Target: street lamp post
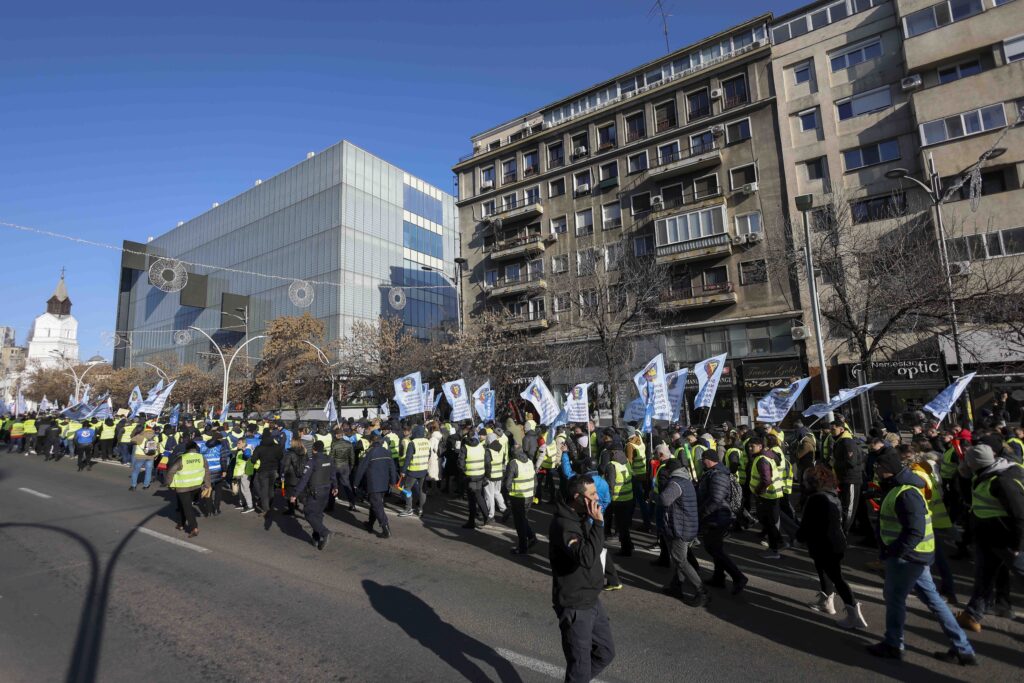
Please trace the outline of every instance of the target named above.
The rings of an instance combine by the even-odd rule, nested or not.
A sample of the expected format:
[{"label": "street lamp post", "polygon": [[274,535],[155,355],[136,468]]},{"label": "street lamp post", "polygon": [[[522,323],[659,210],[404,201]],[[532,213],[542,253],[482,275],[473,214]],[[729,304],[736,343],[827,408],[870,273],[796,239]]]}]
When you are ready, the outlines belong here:
[{"label": "street lamp post", "polygon": [[245,341],[235,349],[230,358],[226,359],[222,350],[208,333],[197,327],[191,326],[188,328],[200,333],[209,340],[218,354],[222,362],[223,374],[222,398],[221,405],[222,407],[227,404],[228,400],[229,378],[230,370],[239,353],[250,343],[259,339],[267,338],[265,335],[259,335]]},{"label": "street lamp post", "polygon": [[156,371],[158,375],[165,383],[170,381],[167,373],[153,363],[145,361],[141,361],[141,364],[148,366],[152,368]]},{"label": "street lamp post", "polygon": [[[946,200],[940,177],[936,169],[933,154],[928,154],[928,184],[911,176],[906,168],[895,168],[885,173],[886,178],[893,179],[908,180],[916,184],[923,190],[930,201],[934,212],[941,267],[945,276],[947,305],[949,313],[952,340],[958,378],[964,376],[965,370],[961,349],[959,332],[958,317],[946,240],[946,235],[941,206]],[[969,387],[965,387],[962,395],[964,403],[967,420],[973,422],[973,412],[970,395]],[[1006,148],[992,148],[980,157],[978,163],[1001,156],[1006,153]]]},{"label": "street lamp post", "polygon": [[[805,265],[807,272],[807,276],[809,295],[819,367],[819,374],[824,401],[828,403],[831,399],[826,363],[816,282],[814,271],[814,261],[808,213],[813,205],[813,195],[806,194],[795,197],[797,208],[801,211],[802,215],[805,243]],[[830,423],[834,419],[831,411],[827,416]]]},{"label": "street lamp post", "polygon": [[461,278],[462,267],[468,263],[467,259],[460,257],[454,258],[456,277],[456,281],[448,276],[440,269],[425,265],[421,265],[421,269],[428,272],[434,272],[441,276],[455,290],[457,307],[457,323],[460,333],[463,329],[463,317],[461,287]]},{"label": "street lamp post", "polygon": [[81,390],[85,377],[90,370],[100,365],[105,365],[105,363],[94,363],[90,364],[79,374],[72,363],[67,359],[65,355],[61,352],[55,350],[50,352],[55,357],[65,364],[65,365],[75,381],[75,391],[74,396],[75,402],[79,402],[81,395]]},{"label": "street lamp post", "polygon": [[325,352],[317,345],[307,340],[301,340],[306,344],[313,348],[318,353],[318,360],[328,368],[328,372],[330,376],[331,386],[331,397],[333,398],[335,394],[335,374],[333,370],[335,364],[330,363],[329,358]]}]

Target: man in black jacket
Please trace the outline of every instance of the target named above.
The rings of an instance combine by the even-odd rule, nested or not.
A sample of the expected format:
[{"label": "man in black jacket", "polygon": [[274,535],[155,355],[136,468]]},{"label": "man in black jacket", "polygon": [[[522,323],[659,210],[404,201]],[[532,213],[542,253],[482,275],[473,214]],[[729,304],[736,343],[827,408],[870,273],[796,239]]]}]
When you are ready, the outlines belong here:
[{"label": "man in black jacket", "polygon": [[271,515],[273,503],[274,487],[275,481],[282,475],[283,448],[274,439],[270,429],[265,429],[262,434],[260,444],[254,449],[252,459],[256,470],[254,479],[256,492],[260,502],[256,513],[263,512],[267,518]]},{"label": "man in black jacket", "polygon": [[830,453],[833,468],[839,487],[839,498],[841,503],[844,532],[848,535],[855,519],[864,477],[864,466],[865,460],[860,444],[854,440],[851,433],[842,421],[836,420],[829,425],[832,438]]},{"label": "man in black jacket", "polygon": [[566,665],[565,682],[570,683],[589,682],[603,671],[615,657],[613,639],[607,614],[599,598],[604,582],[603,558],[604,546],[603,516],[593,479],[587,475],[579,475],[568,483],[568,501],[558,500],[549,531],[549,558],[552,569],[553,587],[553,607],[558,619]]},{"label": "man in black jacket", "polygon": [[290,506],[295,507],[298,495],[304,498],[303,510],[305,518],[313,530],[312,539],[317,548],[322,551],[326,545],[330,536],[330,531],[323,525],[324,509],[330,497],[337,494],[340,478],[333,459],[325,453],[323,441],[314,441],[313,446],[313,456],[305,462],[301,476],[289,500]]},{"label": "man in black jacket", "polygon": [[384,445],[381,431],[374,429],[371,435],[372,445],[360,460],[353,482],[354,486],[359,487],[365,479],[365,489],[369,498],[370,516],[364,526],[369,533],[374,533],[374,522],[379,522],[382,529],[380,538],[391,538],[390,528],[383,503],[384,497],[390,487],[397,483],[398,479],[397,469],[389,449]]},{"label": "man in black jacket", "polygon": [[724,587],[726,572],[733,580],[733,595],[739,594],[748,583],[748,579],[724,550],[724,541],[734,520],[730,504],[733,493],[730,473],[726,466],[719,461],[718,452],[708,449],[703,454],[703,463],[704,471],[697,485],[697,495],[700,519],[700,533],[704,547],[713,558],[714,566],[712,578],[707,582],[709,586]]},{"label": "man in black jacket", "polygon": [[[351,481],[357,461],[354,445],[345,437],[341,426],[335,426],[333,436],[329,454],[335,465],[339,480],[339,491],[343,492],[349,503],[348,509],[353,512],[356,508],[356,498],[354,488]],[[332,495],[326,509],[329,511],[333,509],[335,497]]]}]

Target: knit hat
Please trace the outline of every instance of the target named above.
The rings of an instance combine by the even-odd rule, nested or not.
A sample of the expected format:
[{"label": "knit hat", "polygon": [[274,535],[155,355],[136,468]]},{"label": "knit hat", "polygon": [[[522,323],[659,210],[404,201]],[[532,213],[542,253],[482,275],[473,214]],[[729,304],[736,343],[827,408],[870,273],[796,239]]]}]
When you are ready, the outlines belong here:
[{"label": "knit hat", "polygon": [[992,448],[984,443],[976,446],[967,451],[965,458],[967,464],[971,470],[976,472],[995,464],[995,454]]},{"label": "knit hat", "polygon": [[904,467],[901,459],[895,451],[890,449],[886,449],[881,452],[875,464],[875,470],[894,475],[900,472]]},{"label": "knit hat", "polygon": [[715,449],[708,448],[710,449],[705,449],[701,455],[701,459],[716,462],[720,462],[718,451]]}]

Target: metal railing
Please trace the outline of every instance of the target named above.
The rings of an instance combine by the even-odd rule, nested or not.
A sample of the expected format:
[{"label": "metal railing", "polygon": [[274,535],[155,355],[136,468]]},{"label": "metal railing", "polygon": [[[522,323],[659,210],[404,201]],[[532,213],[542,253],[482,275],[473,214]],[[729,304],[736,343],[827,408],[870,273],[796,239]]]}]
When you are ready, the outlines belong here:
[{"label": "metal railing", "polygon": [[660,296],[661,301],[665,302],[683,299],[688,299],[715,294],[734,292],[733,282],[726,282],[707,285],[700,285],[694,286],[684,283],[672,283],[667,290],[663,291]]},{"label": "metal railing", "polygon": [[626,138],[627,142],[633,142],[647,138],[646,129],[636,130],[628,129],[626,134]]},{"label": "metal railing", "polygon": [[542,243],[544,238],[539,234],[530,234],[532,235],[520,236],[497,241],[492,244],[489,249],[484,250],[490,252],[499,251],[536,243]]},{"label": "metal railing", "polygon": [[565,160],[564,156],[553,157],[548,159],[548,168],[551,169],[563,167],[565,164]]},{"label": "metal railing", "polygon": [[652,168],[663,166],[689,158],[702,155],[722,149],[716,140],[691,146],[685,149],[681,149],[673,153],[657,156],[654,161]]},{"label": "metal railing", "polygon": [[699,250],[725,246],[731,244],[731,236],[727,233],[723,233],[714,235],[662,245],[656,245],[656,254],[659,256],[667,256]]},{"label": "metal railing", "polygon": [[710,116],[711,114],[711,106],[710,104],[700,107],[690,107],[687,120],[692,121]]},{"label": "metal railing", "polygon": [[544,275],[543,272],[521,272],[518,276],[512,277],[507,276],[496,279],[491,288],[497,288],[519,284],[524,284],[537,281],[542,280]]},{"label": "metal railing", "polygon": [[740,106],[749,103],[750,99],[747,93],[743,93],[742,95],[736,95],[729,97],[723,98],[723,109],[726,110]]},{"label": "metal railing", "polygon": [[545,311],[529,311],[508,317],[506,320],[509,324],[524,323],[543,321],[547,321],[547,316]]}]

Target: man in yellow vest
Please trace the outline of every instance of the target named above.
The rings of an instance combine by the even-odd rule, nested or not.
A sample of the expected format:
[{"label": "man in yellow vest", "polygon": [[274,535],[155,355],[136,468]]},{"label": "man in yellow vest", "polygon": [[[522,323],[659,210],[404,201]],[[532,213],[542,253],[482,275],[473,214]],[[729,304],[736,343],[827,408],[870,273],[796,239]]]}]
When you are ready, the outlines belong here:
[{"label": "man in yellow vest", "polygon": [[485,526],[487,522],[486,511],[486,502],[483,491],[484,481],[490,466],[491,452],[480,440],[476,431],[471,429],[463,440],[459,458],[459,466],[467,482],[468,494],[468,519],[462,528],[473,529],[477,528],[476,519],[479,512],[481,518],[480,527]]},{"label": "man in yellow vest", "polygon": [[508,460],[502,443],[494,433],[487,435],[486,439],[490,457],[490,461],[484,483],[484,497],[487,506],[486,510],[488,522],[492,522],[497,513],[501,513],[503,523],[507,517],[509,511],[501,492],[501,486]]},{"label": "man in yellow vest", "polygon": [[758,436],[748,441],[748,449],[751,460],[750,481],[750,490],[756,501],[757,517],[768,539],[769,551],[763,558],[775,560],[782,558],[779,552],[783,547],[783,540],[780,528],[781,518],[781,509],[780,502],[784,494],[783,462],[780,455],[776,452],[765,448],[765,444]]},{"label": "man in yellow vest", "polygon": [[422,516],[427,496],[424,486],[430,455],[430,443],[426,436],[425,428],[421,425],[416,425],[412,432],[412,437],[406,447],[406,453],[401,462],[402,487],[411,494],[405,497],[405,508],[397,517]]},{"label": "man in yellow vest", "polygon": [[966,609],[958,615],[958,623],[972,631],[980,631],[983,618],[987,610],[995,612],[990,602],[999,572],[1004,571],[1020,580],[1024,577],[1024,468],[1006,459],[997,457],[993,448],[984,442],[967,451],[962,469],[973,475],[971,513],[974,532],[975,556],[975,584]]},{"label": "man in yellow vest", "polygon": [[509,491],[509,506],[511,510],[517,535],[517,545],[510,550],[512,554],[526,554],[529,548],[536,543],[537,539],[529,523],[528,514],[534,493],[536,472],[532,461],[517,443],[512,450],[512,458],[506,466],[504,476],[504,487]]},{"label": "man in yellow vest", "polygon": [[652,511],[649,501],[650,493],[650,482],[647,457],[647,450],[643,434],[636,429],[630,428],[631,433],[627,441],[625,449],[627,461],[631,469],[634,500],[635,505],[640,508],[642,523],[640,531],[645,533],[651,531]]},{"label": "man in yellow vest", "polygon": [[198,530],[193,503],[198,491],[211,487],[209,469],[206,458],[200,453],[197,445],[192,441],[186,445],[184,453],[167,469],[166,479],[170,482],[169,486],[176,494],[179,523],[175,528],[185,531],[190,538],[198,535]]},{"label": "man in yellow vest", "polygon": [[632,556],[634,544],[631,538],[631,527],[634,508],[632,473],[620,441],[615,436],[609,449],[610,460],[605,473],[606,480],[610,484],[612,501],[607,510],[606,520],[609,529],[615,528],[619,537],[620,548],[616,555],[624,557]]},{"label": "man in yellow vest", "polygon": [[907,611],[906,600],[912,591],[939,620],[943,631],[950,640],[952,646],[949,650],[933,653],[938,659],[963,665],[977,665],[974,651],[963,630],[936,589],[929,568],[933,560],[935,543],[931,515],[921,490],[926,483],[904,465],[896,452],[885,452],[874,465],[884,497],[881,505],[878,530],[880,555],[885,559],[885,576],[884,595],[886,606],[886,629],[883,641],[867,647],[868,653],[881,658],[902,659],[904,648],[904,625]]}]

